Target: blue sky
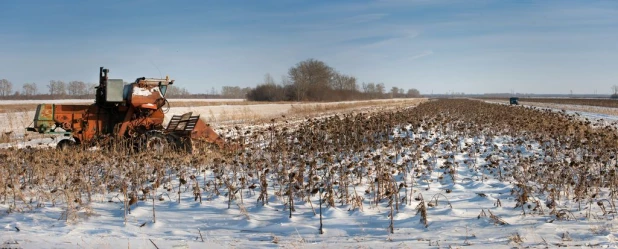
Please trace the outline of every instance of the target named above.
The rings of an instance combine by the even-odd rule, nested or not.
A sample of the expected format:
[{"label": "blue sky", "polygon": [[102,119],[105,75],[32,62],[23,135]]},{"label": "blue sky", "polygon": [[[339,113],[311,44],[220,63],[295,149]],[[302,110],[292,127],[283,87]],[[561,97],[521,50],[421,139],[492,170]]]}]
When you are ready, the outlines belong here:
[{"label": "blue sky", "polygon": [[168,75],[177,80],[177,85],[193,92],[205,92],[225,86],[256,86],[268,72],[278,81],[296,63],[309,58],[320,59],[344,74],[356,76],[359,82],[382,82],[388,87],[417,88],[423,93],[463,92],[468,93],[503,92],[550,93],[610,93],[612,85],[618,85],[618,1],[592,1],[420,0],[376,0],[344,1],[302,0],[157,1],[151,0],[69,1],[1,0],[0,8],[0,77],[11,80],[18,90],[24,82],[36,82],[41,92],[49,80],[80,80],[96,83],[99,65],[110,68],[112,78],[122,78],[129,82],[140,76],[155,77]]}]

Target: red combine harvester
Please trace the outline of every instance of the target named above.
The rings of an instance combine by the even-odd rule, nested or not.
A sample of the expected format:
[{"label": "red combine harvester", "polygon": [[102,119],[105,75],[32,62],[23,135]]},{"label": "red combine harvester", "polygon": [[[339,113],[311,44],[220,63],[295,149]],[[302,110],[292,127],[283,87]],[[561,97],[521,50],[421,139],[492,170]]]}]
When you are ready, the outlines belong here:
[{"label": "red combine harvester", "polygon": [[57,145],[58,149],[63,149],[78,145],[91,146],[97,145],[102,146],[111,145],[115,141],[121,141],[138,150],[155,150],[160,151],[169,149],[192,152],[192,140],[197,140],[215,144],[221,148],[225,145],[223,139],[208,125],[190,112],[182,115],[174,115],[166,127],[163,126],[164,118],[163,108],[166,104],[165,94],[168,86],[175,82],[167,77],[163,79],[137,78],[134,83],[127,84],[121,79],[108,79],[109,70],[101,67],[99,75],[99,85],[96,89],[95,103],[90,105],[72,105],[42,104],[38,105],[34,118],[33,127],[28,127],[27,130],[44,134],[54,134],[66,136]]}]

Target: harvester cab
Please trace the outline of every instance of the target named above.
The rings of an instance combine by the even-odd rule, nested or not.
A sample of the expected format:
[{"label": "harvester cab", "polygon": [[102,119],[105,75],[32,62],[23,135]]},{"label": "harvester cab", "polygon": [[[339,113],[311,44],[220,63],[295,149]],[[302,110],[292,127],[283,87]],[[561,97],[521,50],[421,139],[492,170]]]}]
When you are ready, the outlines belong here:
[{"label": "harvester cab", "polygon": [[34,126],[26,130],[41,133],[63,135],[67,137],[58,143],[57,147],[63,149],[75,144],[94,145],[110,145],[114,141],[123,140],[124,144],[128,144],[140,150],[170,148],[191,152],[193,139],[215,144],[222,148],[224,144],[223,139],[208,125],[192,113],[186,113],[182,115],[174,115],[167,126],[163,126],[165,116],[164,107],[169,105],[165,97],[168,86],[175,82],[168,77],[160,79],[140,77],[132,83],[126,85],[122,79],[109,79],[109,70],[101,67],[99,74],[99,84],[96,88],[95,101],[92,105],[66,105],[44,104],[38,105],[33,122]]},{"label": "harvester cab", "polygon": [[145,78],[146,77],[137,78],[134,83],[127,84],[126,85],[122,79],[109,79],[108,77],[109,69],[101,67],[100,72],[99,86],[96,87],[96,93],[95,104],[104,107],[108,106],[131,105],[135,108],[156,110],[162,107],[166,102],[165,95],[168,85],[172,85],[175,81],[169,79],[169,76],[163,79]]}]

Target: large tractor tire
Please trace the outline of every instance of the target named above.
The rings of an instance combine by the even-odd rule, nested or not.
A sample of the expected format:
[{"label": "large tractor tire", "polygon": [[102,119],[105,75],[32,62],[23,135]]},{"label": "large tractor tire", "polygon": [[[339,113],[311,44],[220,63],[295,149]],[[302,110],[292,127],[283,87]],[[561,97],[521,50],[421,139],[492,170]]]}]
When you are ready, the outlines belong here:
[{"label": "large tractor tire", "polygon": [[60,141],[59,141],[57,145],[57,149],[63,151],[71,149],[76,147],[76,142],[72,140],[68,139],[64,139]]},{"label": "large tractor tire", "polygon": [[142,151],[151,151],[159,153],[162,153],[169,149],[170,147],[169,143],[167,139],[164,134],[158,133],[146,133],[145,136],[143,144]]},{"label": "large tractor tire", "polygon": [[169,144],[173,147],[174,150],[178,152],[182,152],[190,154],[193,152],[193,146],[192,141],[190,137],[183,137],[173,134],[168,134],[167,136]]},{"label": "large tractor tire", "polygon": [[180,152],[184,152],[189,154],[193,153],[193,144],[191,138],[181,138],[180,144],[178,144],[177,149]]}]

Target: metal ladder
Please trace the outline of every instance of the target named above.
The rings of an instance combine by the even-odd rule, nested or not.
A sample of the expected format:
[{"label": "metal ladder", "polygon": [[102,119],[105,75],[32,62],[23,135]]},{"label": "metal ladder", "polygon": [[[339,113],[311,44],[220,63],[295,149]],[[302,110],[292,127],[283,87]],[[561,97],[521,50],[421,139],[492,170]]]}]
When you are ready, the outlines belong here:
[{"label": "metal ladder", "polygon": [[192,131],[195,127],[198,121],[200,116],[199,115],[195,116],[192,116],[192,112],[189,112],[182,115],[174,115],[171,119],[167,126],[166,131]]}]

